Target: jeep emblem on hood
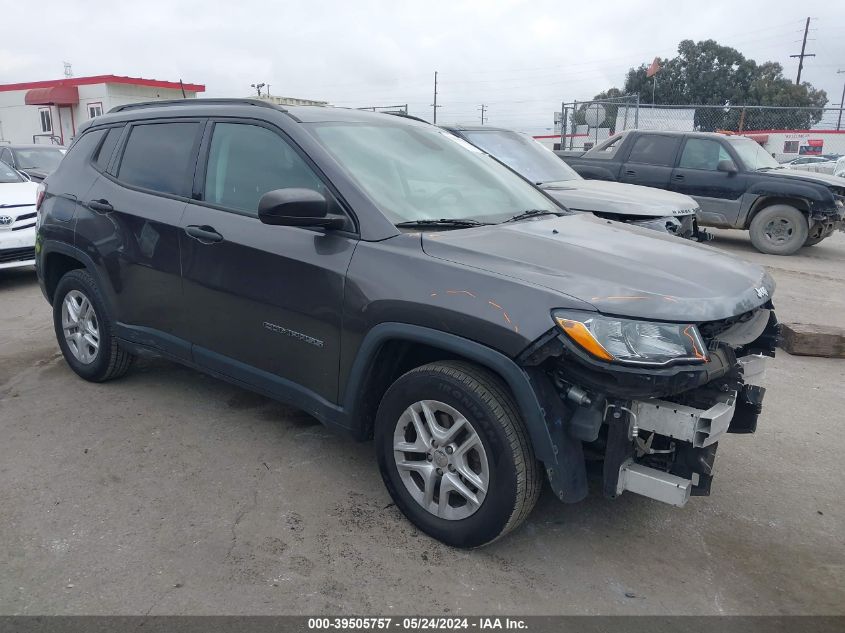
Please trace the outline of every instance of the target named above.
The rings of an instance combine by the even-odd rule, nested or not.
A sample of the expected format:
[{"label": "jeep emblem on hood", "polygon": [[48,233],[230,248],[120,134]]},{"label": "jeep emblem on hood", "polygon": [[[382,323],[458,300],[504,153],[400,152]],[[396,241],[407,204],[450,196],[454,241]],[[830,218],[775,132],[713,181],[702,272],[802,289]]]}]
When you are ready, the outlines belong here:
[{"label": "jeep emblem on hood", "polygon": [[760,299],[762,299],[769,296],[769,294],[767,290],[764,286],[754,288],[757,295]]}]

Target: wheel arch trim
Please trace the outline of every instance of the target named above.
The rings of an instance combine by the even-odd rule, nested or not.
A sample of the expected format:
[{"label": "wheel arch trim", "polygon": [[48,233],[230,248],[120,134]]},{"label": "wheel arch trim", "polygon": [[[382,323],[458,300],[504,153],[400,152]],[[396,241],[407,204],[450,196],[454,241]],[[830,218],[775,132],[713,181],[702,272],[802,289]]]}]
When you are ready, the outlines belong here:
[{"label": "wheel arch trim", "polygon": [[[76,246],[63,242],[51,240],[46,240],[37,248],[36,265],[39,279],[42,285],[42,290],[48,302],[52,305],[53,297],[49,296],[46,285],[47,281],[47,272],[44,268],[48,256],[55,253],[67,256],[80,262],[80,263],[97,282],[99,277],[97,271],[97,267],[91,257]],[[103,296],[103,299],[108,303],[110,298]],[[111,305],[106,306],[111,309]]]},{"label": "wheel arch trim", "polygon": [[364,398],[363,390],[369,369],[382,345],[390,341],[396,340],[422,344],[441,349],[483,366],[503,379],[511,390],[525,424],[537,458],[545,462],[555,462],[552,440],[545,422],[543,409],[525,371],[511,359],[503,354],[484,345],[457,335],[415,325],[393,322],[386,322],[375,326],[367,333],[356,354],[344,392],[343,409],[352,413],[357,425]]}]

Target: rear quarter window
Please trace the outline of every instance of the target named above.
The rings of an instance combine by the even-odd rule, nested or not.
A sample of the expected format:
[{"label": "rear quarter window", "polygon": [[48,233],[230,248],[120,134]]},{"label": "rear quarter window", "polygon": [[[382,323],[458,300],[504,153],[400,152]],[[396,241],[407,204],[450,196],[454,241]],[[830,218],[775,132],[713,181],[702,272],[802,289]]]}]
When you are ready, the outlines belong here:
[{"label": "rear quarter window", "polygon": [[94,157],[94,163],[99,170],[104,171],[106,170],[118,141],[123,130],[123,126],[110,128],[106,131],[105,139],[99,147]]},{"label": "rear quarter window", "polygon": [[65,168],[89,159],[105,134],[105,130],[99,129],[86,132],[76,139],[67,152],[61,160],[59,166]]},{"label": "rear quarter window", "polygon": [[158,192],[183,196],[187,196],[190,190],[190,177],[193,172],[193,153],[200,126],[199,122],[169,122],[165,123],[146,123],[133,126],[125,147],[117,175],[118,180],[126,184]]}]

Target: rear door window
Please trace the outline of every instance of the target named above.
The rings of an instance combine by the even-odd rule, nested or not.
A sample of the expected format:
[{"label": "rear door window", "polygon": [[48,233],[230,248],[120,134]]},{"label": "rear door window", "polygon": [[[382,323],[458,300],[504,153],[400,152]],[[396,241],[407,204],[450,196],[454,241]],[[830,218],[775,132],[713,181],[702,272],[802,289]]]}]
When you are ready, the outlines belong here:
[{"label": "rear door window", "polygon": [[189,195],[191,178],[194,164],[192,160],[200,126],[199,122],[169,122],[163,123],[134,125],[132,128],[121,160],[117,178],[126,184],[158,192],[183,196]]},{"label": "rear door window", "polygon": [[644,134],[637,138],[631,151],[628,161],[638,163],[661,166],[672,166],[674,162],[675,157],[680,140],[678,137],[650,134]]}]

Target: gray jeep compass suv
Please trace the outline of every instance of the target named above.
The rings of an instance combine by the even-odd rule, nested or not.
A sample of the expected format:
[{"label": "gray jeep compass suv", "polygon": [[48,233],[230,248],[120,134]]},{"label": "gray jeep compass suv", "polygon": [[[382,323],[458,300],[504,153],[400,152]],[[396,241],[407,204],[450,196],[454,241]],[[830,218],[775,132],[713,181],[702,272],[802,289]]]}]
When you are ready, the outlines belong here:
[{"label": "gray jeep compass suv", "polygon": [[602,492],[612,498],[629,491],[682,507],[691,494],[709,494],[717,443],[728,433],[753,433],[762,404],[763,358],[773,355],[778,328],[770,299],[774,283],[763,270],[691,242],[584,214],[570,214],[529,182],[446,131],[410,119],[327,107],[283,108],[246,100],[189,100],[122,106],[84,126],[58,169],[46,179],[38,198],[37,270],[44,294],[53,307],[56,336],[68,365],[85,380],[103,381],[124,375],[136,354],[157,354],[302,408],[322,422],[361,440],[374,438],[381,476],[398,507],[421,529],[446,543],[467,548],[488,543],[519,525],[531,511],[545,478],[562,502],[576,502],[587,495],[587,461],[601,464]]}]

